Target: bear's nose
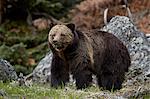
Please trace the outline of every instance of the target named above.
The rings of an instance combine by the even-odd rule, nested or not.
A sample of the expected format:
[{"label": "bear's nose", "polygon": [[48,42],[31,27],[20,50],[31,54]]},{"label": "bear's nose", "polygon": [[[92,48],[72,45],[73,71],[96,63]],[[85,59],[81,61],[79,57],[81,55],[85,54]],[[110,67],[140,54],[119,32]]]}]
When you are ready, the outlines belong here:
[{"label": "bear's nose", "polygon": [[53,40],[53,43],[56,44],[57,42],[57,40]]}]

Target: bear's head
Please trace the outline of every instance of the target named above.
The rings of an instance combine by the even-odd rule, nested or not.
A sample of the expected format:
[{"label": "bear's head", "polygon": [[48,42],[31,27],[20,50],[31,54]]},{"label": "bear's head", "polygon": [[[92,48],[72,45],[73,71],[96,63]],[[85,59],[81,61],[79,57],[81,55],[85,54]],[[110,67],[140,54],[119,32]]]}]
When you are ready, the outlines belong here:
[{"label": "bear's head", "polygon": [[48,40],[51,45],[55,50],[59,52],[64,51],[67,47],[73,43],[74,37],[74,32],[73,34],[75,27],[75,25],[73,24],[69,24],[65,25],[56,25],[52,27],[50,31],[48,36]]}]

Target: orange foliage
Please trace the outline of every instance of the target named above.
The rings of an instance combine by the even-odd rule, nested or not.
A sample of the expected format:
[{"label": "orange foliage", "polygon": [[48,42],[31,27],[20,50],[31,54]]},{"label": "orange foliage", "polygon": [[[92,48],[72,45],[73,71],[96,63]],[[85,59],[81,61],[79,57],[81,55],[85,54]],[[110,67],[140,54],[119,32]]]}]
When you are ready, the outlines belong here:
[{"label": "orange foliage", "polygon": [[[103,26],[104,24],[104,10],[107,8],[109,8],[108,13],[108,20],[109,20],[114,16],[119,15],[123,15],[128,16],[127,11],[122,5],[124,4],[123,0],[85,0],[78,5],[72,10],[71,11],[69,15],[71,17],[71,21],[76,24],[78,29],[81,30],[91,29],[95,28],[99,28]],[[128,0],[128,4],[132,14],[140,12],[144,10],[149,9],[150,5],[150,0]],[[133,18],[134,20],[134,17]]]},{"label": "orange foliage", "polygon": [[138,22],[137,20],[138,26],[144,33],[150,33],[150,14],[145,16],[140,20]]}]

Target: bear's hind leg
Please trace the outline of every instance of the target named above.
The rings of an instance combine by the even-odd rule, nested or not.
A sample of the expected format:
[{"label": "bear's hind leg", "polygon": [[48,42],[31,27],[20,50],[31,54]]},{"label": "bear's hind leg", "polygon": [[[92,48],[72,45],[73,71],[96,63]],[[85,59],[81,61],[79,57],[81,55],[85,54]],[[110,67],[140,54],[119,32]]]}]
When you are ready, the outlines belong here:
[{"label": "bear's hind leg", "polygon": [[121,78],[116,76],[117,75],[106,74],[105,75],[101,75],[101,77],[97,77],[98,79],[98,83],[99,87],[102,87],[107,90],[112,91],[113,89],[113,91],[117,89],[121,89],[122,87],[123,78],[122,80]]}]

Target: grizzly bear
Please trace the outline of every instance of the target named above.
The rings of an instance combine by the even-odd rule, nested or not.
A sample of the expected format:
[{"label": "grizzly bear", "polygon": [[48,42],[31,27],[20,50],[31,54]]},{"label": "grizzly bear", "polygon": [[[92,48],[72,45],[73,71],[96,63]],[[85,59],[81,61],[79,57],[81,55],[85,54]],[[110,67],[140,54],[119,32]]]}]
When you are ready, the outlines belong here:
[{"label": "grizzly bear", "polygon": [[65,85],[69,80],[69,74],[72,74],[74,79],[76,80],[76,85],[77,89],[82,89],[87,87],[91,84],[92,80],[92,74],[96,75],[99,87],[103,87],[104,89],[111,90],[120,89],[124,80],[125,76],[125,72],[127,72],[130,65],[130,57],[127,49],[121,41],[116,37],[112,34],[95,29],[94,30],[86,31],[82,32],[75,29],[75,25],[71,23],[72,24],[62,25],[56,25],[52,27],[49,33],[48,40],[50,48],[53,54],[51,70],[51,86],[56,88],[59,86]]}]

